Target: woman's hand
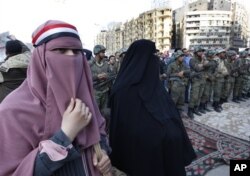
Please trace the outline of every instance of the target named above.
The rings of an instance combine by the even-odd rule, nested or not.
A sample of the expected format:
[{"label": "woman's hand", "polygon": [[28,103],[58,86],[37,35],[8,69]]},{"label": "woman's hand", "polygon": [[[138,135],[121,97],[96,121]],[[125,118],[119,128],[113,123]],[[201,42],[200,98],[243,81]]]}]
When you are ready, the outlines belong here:
[{"label": "woman's hand", "polygon": [[71,142],[72,142],[79,132],[88,125],[92,117],[92,115],[90,111],[89,113],[89,108],[79,99],[75,99],[75,101],[72,97],[70,103],[68,106],[65,112],[64,111],[61,127],[62,131],[67,135]]},{"label": "woman's hand", "polygon": [[100,161],[98,161],[96,153],[94,153],[93,158],[93,163],[96,168],[97,166],[97,168],[100,172],[101,174],[105,174],[105,176],[111,176],[111,170],[112,168],[110,160],[108,156],[105,151],[102,150],[102,157],[98,160]]}]

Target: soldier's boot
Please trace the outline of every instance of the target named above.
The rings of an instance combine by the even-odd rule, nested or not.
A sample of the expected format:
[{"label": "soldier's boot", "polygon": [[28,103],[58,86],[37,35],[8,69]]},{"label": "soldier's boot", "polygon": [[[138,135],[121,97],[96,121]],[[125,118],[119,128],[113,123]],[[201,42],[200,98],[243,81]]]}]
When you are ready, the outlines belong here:
[{"label": "soldier's boot", "polygon": [[204,110],[208,111],[206,112],[211,112],[212,110],[208,108],[208,103],[204,103]]},{"label": "soldier's boot", "polygon": [[228,99],[226,98],[224,98],[222,99],[223,103],[227,103],[228,101]]},{"label": "soldier's boot", "polygon": [[240,103],[236,97],[233,97],[232,101],[236,103]]},{"label": "soldier's boot", "polygon": [[246,100],[249,98],[245,95],[247,94],[242,94],[242,98]]},{"label": "soldier's boot", "polygon": [[222,106],[223,105],[219,103],[218,106],[221,112],[223,110]]},{"label": "soldier's boot", "polygon": [[200,113],[199,114],[198,107],[196,105],[193,110],[193,113],[199,116],[203,115]]},{"label": "soldier's boot", "polygon": [[221,112],[221,109],[219,107],[219,102],[214,102],[214,110],[217,112]]},{"label": "soldier's boot", "polygon": [[245,100],[240,96],[236,99],[239,101],[245,102]]},{"label": "soldier's boot", "polygon": [[219,100],[218,106],[221,110],[222,111],[223,110],[222,105],[224,103],[224,99],[220,99],[220,102]]},{"label": "soldier's boot", "polygon": [[247,97],[250,98],[250,91],[248,94],[247,92]]},{"label": "soldier's boot", "polygon": [[205,114],[206,112],[204,108],[204,103],[200,103],[200,105],[198,109],[200,113],[201,113]]},{"label": "soldier's boot", "polygon": [[188,108],[188,113],[187,114],[189,118],[194,119],[194,117],[193,113],[194,109],[192,108]]}]

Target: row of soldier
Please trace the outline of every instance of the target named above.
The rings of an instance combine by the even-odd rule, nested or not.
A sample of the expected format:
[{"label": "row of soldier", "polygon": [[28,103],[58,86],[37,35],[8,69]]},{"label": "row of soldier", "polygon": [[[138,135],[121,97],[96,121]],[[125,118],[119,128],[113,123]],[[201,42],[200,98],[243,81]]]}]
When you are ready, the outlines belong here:
[{"label": "row of soldier", "polygon": [[[194,119],[194,114],[200,116],[204,113],[212,111],[208,107],[209,102],[212,102],[213,109],[217,112],[223,111],[222,104],[228,101],[232,95],[232,102],[238,103],[250,97],[250,56],[249,51],[246,50],[239,53],[239,58],[235,50],[216,49],[210,50],[206,50],[201,47],[194,48],[193,56],[185,55],[186,49],[176,51],[173,55],[174,61],[167,66],[164,73],[166,78],[169,91],[176,105],[183,115],[183,108],[185,101],[185,90],[188,98],[188,117]],[[185,61],[185,57],[189,57],[189,61]]]}]

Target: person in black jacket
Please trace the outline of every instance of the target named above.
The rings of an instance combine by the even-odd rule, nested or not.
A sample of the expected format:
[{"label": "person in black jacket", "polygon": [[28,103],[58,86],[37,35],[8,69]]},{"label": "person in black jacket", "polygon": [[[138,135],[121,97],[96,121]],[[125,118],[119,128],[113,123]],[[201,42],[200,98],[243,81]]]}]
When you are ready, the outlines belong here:
[{"label": "person in black jacket", "polygon": [[0,68],[0,102],[11,92],[21,85],[25,78],[26,78],[26,74],[27,68],[31,55],[30,51],[26,50],[23,53],[23,47],[20,41],[18,40],[11,40],[7,42],[5,47],[6,51],[6,56],[5,61],[1,63]]}]

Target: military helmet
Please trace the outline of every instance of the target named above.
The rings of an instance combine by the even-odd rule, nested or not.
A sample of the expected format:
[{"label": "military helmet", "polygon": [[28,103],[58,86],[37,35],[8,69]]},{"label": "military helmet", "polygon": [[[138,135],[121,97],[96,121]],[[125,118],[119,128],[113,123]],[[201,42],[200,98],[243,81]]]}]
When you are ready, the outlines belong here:
[{"label": "military helmet", "polygon": [[184,53],[180,50],[179,50],[175,52],[173,57],[176,59],[181,56],[184,56]]},{"label": "military helmet", "polygon": [[233,50],[228,50],[226,53],[227,56],[230,57],[238,55],[237,54],[237,52]]},{"label": "military helmet", "polygon": [[224,53],[222,52],[226,52],[226,50],[222,48],[217,48],[216,51],[217,49],[217,54]]},{"label": "military helmet", "polygon": [[240,57],[247,57],[248,53],[248,51],[241,51],[239,54]]},{"label": "military helmet", "polygon": [[204,52],[205,50],[203,47],[199,46],[198,46],[194,48],[194,53],[200,52],[200,51]]},{"label": "military helmet", "polygon": [[127,52],[127,48],[121,48],[118,52],[121,54],[118,56],[122,57],[120,56],[124,54]]},{"label": "military helmet", "polygon": [[95,55],[101,53],[99,52],[104,51],[107,49],[102,45],[95,45],[94,49],[93,50],[93,51]]},{"label": "military helmet", "polygon": [[215,50],[210,50],[212,49],[208,50],[207,50],[205,54],[207,57],[211,57],[216,55],[217,53],[217,51]]}]

